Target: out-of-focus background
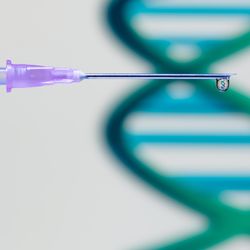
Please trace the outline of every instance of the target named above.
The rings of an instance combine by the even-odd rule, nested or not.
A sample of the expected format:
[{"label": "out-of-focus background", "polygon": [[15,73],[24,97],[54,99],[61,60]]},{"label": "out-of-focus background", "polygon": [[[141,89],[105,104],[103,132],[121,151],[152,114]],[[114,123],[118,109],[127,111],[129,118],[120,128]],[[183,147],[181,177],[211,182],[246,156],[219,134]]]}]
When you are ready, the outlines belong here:
[{"label": "out-of-focus background", "polygon": [[[1,199],[0,214],[0,248],[5,250],[84,249],[126,249],[167,245],[201,232],[207,228],[208,220],[202,213],[198,213],[168,197],[160,194],[138,178],[122,168],[123,164],[109,147],[105,135],[105,127],[113,110],[138,88],[146,85],[145,81],[129,81],[91,80],[79,84],[27,89],[14,89],[11,94],[5,94],[3,88],[0,98],[1,125],[0,136],[1,161],[0,176],[0,195]],[[62,66],[82,69],[88,72],[149,72],[154,70],[151,62],[128,50],[110,29],[106,16],[109,1],[99,0],[84,1],[80,0],[52,0],[34,1],[28,0],[16,1],[10,0],[2,3],[0,19],[3,24],[0,47],[1,56],[0,61],[4,66],[6,58],[11,58],[14,63],[23,63]],[[126,124],[134,133],[157,131],[159,134],[171,131],[175,134],[204,132],[211,128],[211,133],[235,135],[237,143],[225,144],[208,143],[204,148],[191,143],[178,146],[176,142],[166,150],[162,144],[147,145],[132,152],[142,159],[154,169],[176,176],[194,175],[198,173],[203,176],[249,176],[250,158],[249,136],[250,132],[248,97],[250,92],[248,74],[250,60],[249,35],[239,45],[238,53],[232,53],[230,45],[225,48],[231,56],[223,56],[224,60],[218,58],[209,66],[210,72],[235,72],[239,75],[232,80],[232,88],[245,95],[239,109],[223,117],[217,116],[211,119],[208,111],[202,113],[202,105],[199,109],[200,118],[191,115],[166,117],[160,112],[150,117],[143,112],[129,118]],[[145,1],[141,16],[137,6],[132,6],[127,19],[134,17],[133,22],[128,22],[141,36],[176,41],[191,36],[190,41],[209,40],[211,48],[215,39],[228,40],[242,36],[249,31],[249,1],[208,1],[202,5],[197,1]],[[236,184],[221,199],[242,211],[248,211],[250,204],[249,179],[244,179],[244,188],[237,188]],[[170,58],[175,58],[177,64],[181,61],[189,62],[203,55],[200,47],[171,42],[166,52]],[[249,249],[250,243],[247,235],[241,234],[229,238],[210,249]],[[169,84],[166,89],[172,98],[178,101],[190,95],[194,89],[194,85],[181,82]],[[201,13],[193,16],[182,11],[177,10],[182,7],[189,8],[196,6]],[[201,9],[210,7],[228,8],[214,16]],[[220,101],[211,100],[220,111],[221,102],[226,103],[223,108],[227,109],[228,100],[224,96]],[[161,9],[173,9],[170,16],[161,15]],[[156,10],[154,15],[145,16],[150,8]],[[236,9],[237,15],[226,15]],[[143,0],[132,2],[142,4]]]}]

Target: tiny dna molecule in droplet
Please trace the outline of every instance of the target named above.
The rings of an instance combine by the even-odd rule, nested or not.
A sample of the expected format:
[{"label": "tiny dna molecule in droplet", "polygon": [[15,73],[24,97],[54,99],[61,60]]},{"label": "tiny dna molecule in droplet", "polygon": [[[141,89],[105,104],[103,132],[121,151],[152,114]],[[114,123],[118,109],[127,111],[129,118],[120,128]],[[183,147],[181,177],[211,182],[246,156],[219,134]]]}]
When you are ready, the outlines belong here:
[{"label": "tiny dna molecule in droplet", "polygon": [[219,91],[224,92],[228,90],[230,85],[230,80],[228,79],[217,79],[216,82],[216,86]]}]

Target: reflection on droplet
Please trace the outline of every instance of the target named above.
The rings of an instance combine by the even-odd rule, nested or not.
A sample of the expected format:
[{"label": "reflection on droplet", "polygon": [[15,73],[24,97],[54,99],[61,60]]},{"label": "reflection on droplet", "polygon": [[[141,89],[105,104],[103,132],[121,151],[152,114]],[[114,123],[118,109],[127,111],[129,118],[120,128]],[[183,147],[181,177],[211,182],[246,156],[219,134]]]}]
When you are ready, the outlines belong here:
[{"label": "reflection on droplet", "polygon": [[228,90],[230,85],[230,81],[227,79],[217,79],[216,82],[216,86],[219,91],[224,92]]}]

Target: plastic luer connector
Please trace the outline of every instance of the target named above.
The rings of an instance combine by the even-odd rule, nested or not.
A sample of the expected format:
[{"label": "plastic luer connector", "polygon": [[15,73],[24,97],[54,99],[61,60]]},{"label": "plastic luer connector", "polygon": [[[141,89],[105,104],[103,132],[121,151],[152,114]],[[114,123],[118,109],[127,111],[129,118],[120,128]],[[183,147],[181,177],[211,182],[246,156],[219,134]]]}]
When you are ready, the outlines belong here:
[{"label": "plastic luer connector", "polygon": [[12,88],[25,88],[49,85],[60,83],[66,83],[81,82],[81,72],[78,70],[67,68],[52,67],[35,65],[19,64],[14,64],[9,60],[7,60],[6,65],[6,88],[7,92],[10,92]]}]

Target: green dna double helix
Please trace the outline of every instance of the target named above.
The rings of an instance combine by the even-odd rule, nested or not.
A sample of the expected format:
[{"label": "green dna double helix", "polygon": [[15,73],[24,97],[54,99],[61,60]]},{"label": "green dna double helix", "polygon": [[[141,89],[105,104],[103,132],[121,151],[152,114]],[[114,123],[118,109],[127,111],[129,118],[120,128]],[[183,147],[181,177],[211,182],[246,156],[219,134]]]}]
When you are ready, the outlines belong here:
[{"label": "green dna double helix", "polygon": [[[215,173],[210,175],[175,175],[159,171],[155,166],[142,159],[137,149],[144,145],[174,145],[188,147],[194,145],[201,148],[207,145],[233,146],[250,148],[250,131],[218,134],[202,132],[198,134],[178,133],[153,133],[135,132],[130,130],[126,124],[132,116],[141,113],[152,117],[156,114],[166,117],[171,117],[171,115],[186,116],[206,117],[212,120],[214,116],[232,115],[237,114],[244,117],[250,124],[250,97],[232,88],[225,94],[217,93],[210,81],[186,81],[187,85],[192,86],[193,91],[189,96],[180,99],[172,97],[168,88],[178,82],[172,80],[152,81],[138,89],[122,100],[109,117],[106,128],[106,136],[108,143],[114,154],[130,172],[164,196],[172,198],[181,205],[186,206],[208,218],[208,226],[203,231],[173,243],[161,243],[157,246],[151,246],[150,249],[161,249],[196,250],[212,248],[225,241],[243,235],[249,238],[250,230],[250,210],[239,208],[224,202],[221,197],[224,191],[232,190],[237,191],[250,191],[250,172],[240,175],[229,175],[225,173],[219,176]],[[244,30],[235,37],[229,38],[211,38],[195,37],[169,34],[161,37],[147,37],[139,31],[135,21],[138,16],[143,15],[151,17],[158,16],[166,16],[185,17],[205,15],[211,17],[226,16],[231,18],[243,15],[249,22],[250,16],[250,7],[219,7],[215,6],[201,7],[183,7],[172,4],[168,6],[168,0],[163,7],[148,4],[151,1],[135,0],[113,0],[109,5],[107,14],[109,24],[116,36],[129,48],[140,57],[151,63],[154,71],[160,73],[170,72],[175,73],[210,73],[211,65],[221,60],[248,48],[250,44],[250,25],[246,26]],[[175,61],[166,51],[176,44],[191,44],[199,48],[200,55],[188,62]],[[172,23],[166,23],[167,27]]]}]

